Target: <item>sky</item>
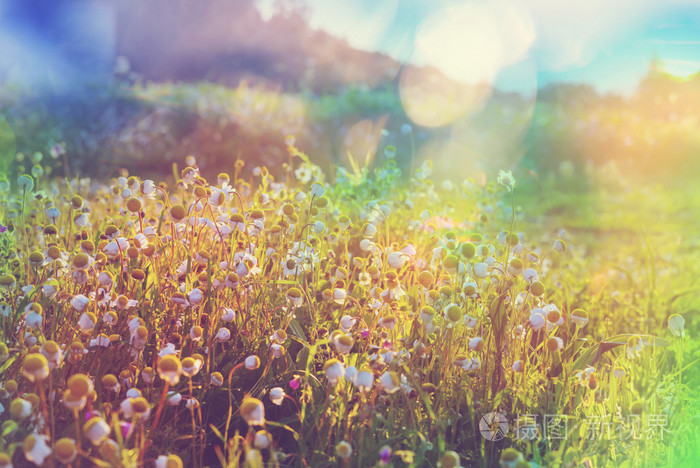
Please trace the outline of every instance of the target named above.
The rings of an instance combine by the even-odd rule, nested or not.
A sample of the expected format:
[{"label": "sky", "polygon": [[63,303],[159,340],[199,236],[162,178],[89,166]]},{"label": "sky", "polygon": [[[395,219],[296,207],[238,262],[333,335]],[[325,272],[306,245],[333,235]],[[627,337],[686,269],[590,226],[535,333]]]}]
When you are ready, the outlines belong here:
[{"label": "sky", "polygon": [[[627,94],[633,92],[640,79],[647,73],[651,60],[655,57],[661,60],[667,72],[684,77],[700,71],[700,0],[394,0],[295,0],[307,6],[311,26],[344,38],[357,49],[382,52],[402,61],[436,66],[451,77],[467,83],[487,82],[502,90],[528,93],[554,82],[588,83],[600,91]],[[257,4],[264,18],[273,15],[279,0],[259,0]]]}]

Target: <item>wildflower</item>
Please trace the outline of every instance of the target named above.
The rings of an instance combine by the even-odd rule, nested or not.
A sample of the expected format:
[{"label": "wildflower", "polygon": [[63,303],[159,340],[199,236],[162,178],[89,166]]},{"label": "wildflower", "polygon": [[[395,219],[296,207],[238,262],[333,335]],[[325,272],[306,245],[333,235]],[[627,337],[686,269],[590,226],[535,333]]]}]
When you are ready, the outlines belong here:
[{"label": "wildflower", "polygon": [[684,326],[685,322],[684,317],[678,314],[672,314],[668,319],[668,327],[672,334],[677,337],[684,337],[685,333],[684,330]]},{"label": "wildflower", "polygon": [[39,466],[43,464],[45,459],[53,452],[48,444],[49,437],[45,435],[40,435],[37,433],[32,433],[25,438],[22,446],[25,457],[28,461],[32,462]]},{"label": "wildflower", "polygon": [[82,332],[89,332],[93,330],[96,324],[97,320],[95,316],[92,312],[83,312],[78,322],[78,326]]},{"label": "wildflower", "polygon": [[524,460],[523,454],[516,449],[511,447],[512,448],[507,448],[502,451],[500,456],[499,463],[500,468],[516,468],[519,462]]},{"label": "wildflower", "polygon": [[616,367],[613,369],[613,373],[614,377],[619,379],[625,376],[625,370],[621,367]]},{"label": "wildflower", "polygon": [[339,332],[333,339],[333,343],[337,352],[340,354],[348,354],[351,350],[354,344],[354,341],[352,337],[348,335]]},{"label": "wildflower", "polygon": [[384,465],[388,464],[391,458],[392,452],[391,448],[390,447],[385,445],[381,448],[380,453],[380,460],[382,464],[383,465]]},{"label": "wildflower", "polygon": [[476,358],[467,359],[463,362],[461,367],[466,371],[470,371],[478,369],[480,367],[481,363],[479,359],[475,357]]},{"label": "wildflower", "polygon": [[469,340],[469,347],[474,351],[479,352],[483,350],[484,346],[484,340],[480,337],[476,337]]},{"label": "wildflower", "polygon": [[235,312],[233,309],[229,308],[223,308],[224,312],[221,318],[222,320],[223,321],[228,323],[232,322],[235,318]]},{"label": "wildflower", "polygon": [[571,320],[577,327],[582,328],[586,326],[589,320],[588,313],[581,309],[575,309],[571,314]]},{"label": "wildflower", "polygon": [[371,388],[373,384],[374,380],[374,376],[371,371],[366,370],[362,370],[358,372],[353,382],[358,389],[363,392],[368,392]]},{"label": "wildflower", "polygon": [[561,253],[565,252],[567,249],[567,245],[562,239],[558,239],[554,241],[553,248],[557,251]]},{"label": "wildflower", "polygon": [[47,340],[42,345],[40,352],[47,359],[50,369],[52,370],[61,365],[62,360],[63,352],[55,341]]},{"label": "wildflower", "polygon": [[270,399],[272,403],[279,406],[282,405],[285,395],[283,388],[279,387],[273,387],[270,391],[269,393]]},{"label": "wildflower", "polygon": [[111,391],[115,393],[118,393],[121,387],[116,376],[112,374],[107,374],[102,377],[102,388],[105,390]]},{"label": "wildflower", "polygon": [[523,361],[519,360],[518,360],[514,362],[512,366],[512,370],[515,372],[523,372],[524,369],[524,365]]},{"label": "wildflower", "polygon": [[241,416],[244,418],[248,425],[265,425],[265,417],[264,406],[260,400],[250,397],[245,397],[239,409]]},{"label": "wildflower", "polygon": [[481,279],[486,278],[488,275],[488,264],[483,262],[478,262],[473,265],[473,269],[472,269],[474,276]]},{"label": "wildflower", "polygon": [[17,183],[19,190],[27,192],[31,192],[34,188],[34,182],[31,176],[27,174],[23,174],[18,177]]},{"label": "wildflower", "polygon": [[342,459],[349,459],[352,454],[352,447],[347,441],[342,441],[335,445],[335,451],[337,456]]},{"label": "wildflower", "polygon": [[311,187],[310,190],[310,194],[314,197],[318,198],[322,197],[325,193],[325,187],[321,184],[317,182],[314,182]]},{"label": "wildflower", "polygon": [[88,420],[83,427],[83,433],[94,446],[98,446],[102,444],[108,436],[110,432],[110,427],[101,417],[95,416]]},{"label": "wildflower", "polygon": [[437,468],[461,468],[461,463],[460,456],[456,452],[452,451],[446,451],[442,456],[438,462]]},{"label": "wildflower", "polygon": [[182,400],[182,396],[180,393],[176,392],[169,392],[167,396],[167,400],[166,401],[169,406],[177,406]]},{"label": "wildflower", "polygon": [[341,327],[341,330],[345,333],[349,332],[355,325],[357,323],[357,319],[349,315],[344,315],[341,319],[340,323]]},{"label": "wildflower", "polygon": [[182,371],[182,364],[179,358],[172,353],[161,358],[158,362],[158,371],[160,378],[170,385],[175,385],[179,382]]},{"label": "wildflower", "polygon": [[268,448],[273,439],[271,434],[268,431],[262,430],[256,432],[254,438],[254,444],[257,449],[263,450]]},{"label": "wildflower", "polygon": [[215,336],[215,341],[220,342],[225,342],[229,340],[231,335],[229,330],[227,328],[221,327]]},{"label": "wildflower", "polygon": [[511,171],[507,171],[499,170],[498,176],[497,178],[497,182],[505,187],[509,190],[511,190],[515,187],[516,183],[515,179],[513,176]]},{"label": "wildflower", "polygon": [[280,329],[278,329],[270,337],[270,342],[281,344],[285,342],[287,338],[287,334],[284,330]]},{"label": "wildflower", "polygon": [[9,412],[12,419],[16,421],[20,421],[28,417],[32,414],[32,404],[28,400],[21,398],[16,398],[10,403]]},{"label": "wildflower", "polygon": [[330,359],[325,363],[324,368],[325,373],[326,377],[332,385],[335,385],[342,376],[343,378],[345,369],[342,363],[337,359]]},{"label": "wildflower", "polygon": [[400,378],[396,372],[386,372],[380,376],[379,381],[380,386],[384,389],[384,391],[390,394],[396,392],[399,388],[400,382]]},{"label": "wildflower", "polygon": [[30,353],[24,358],[22,366],[22,373],[30,382],[42,381],[48,377],[50,371],[47,358],[39,353]]},{"label": "wildflower", "polygon": [[297,288],[290,288],[287,292],[286,297],[287,301],[293,309],[300,307],[303,301],[302,292]]},{"label": "wildflower", "polygon": [[182,366],[182,373],[186,376],[191,378],[195,376],[199,371],[203,365],[203,361],[199,355],[193,355],[195,356],[183,358],[181,362]]},{"label": "wildflower", "polygon": [[170,454],[168,455],[162,455],[158,456],[155,462],[155,468],[183,468],[183,463],[180,457],[174,454]]},{"label": "wildflower", "polygon": [[186,402],[186,408],[191,410],[194,409],[198,408],[200,405],[199,400],[198,400],[195,398],[188,398]]},{"label": "wildflower", "polygon": [[558,351],[562,349],[563,347],[563,341],[561,338],[557,337],[551,337],[547,339],[546,345],[548,350],[551,351]]},{"label": "wildflower", "polygon": [[250,355],[244,361],[246,369],[250,370],[254,370],[259,368],[260,366],[260,360],[257,355]]},{"label": "wildflower", "polygon": [[60,438],[56,443],[54,449],[54,453],[57,459],[62,463],[67,465],[70,464],[77,458],[78,452],[77,446],[75,440],[70,438]]},{"label": "wildflower", "polygon": [[191,340],[195,342],[201,341],[203,336],[203,328],[200,326],[196,325],[191,327],[189,335]]},{"label": "wildflower", "polygon": [[538,275],[536,270],[532,268],[526,268],[522,273],[523,278],[528,284],[532,284],[536,281],[538,280]]},{"label": "wildflower", "polygon": [[547,321],[545,317],[545,314],[543,310],[539,308],[533,308],[531,312],[529,321],[534,331],[540,331],[545,325]]},{"label": "wildflower", "polygon": [[146,420],[150,416],[151,408],[147,400],[142,397],[137,397],[135,398],[127,398],[120,403],[120,408],[123,414],[126,419],[131,419],[135,416],[137,416],[142,420]]}]

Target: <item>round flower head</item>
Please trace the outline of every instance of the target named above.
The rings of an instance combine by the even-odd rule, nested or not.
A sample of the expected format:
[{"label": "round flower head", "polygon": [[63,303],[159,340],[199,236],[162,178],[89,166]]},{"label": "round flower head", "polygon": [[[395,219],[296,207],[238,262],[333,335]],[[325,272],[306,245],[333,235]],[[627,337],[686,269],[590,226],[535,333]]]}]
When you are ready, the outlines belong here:
[{"label": "round flower head", "polygon": [[479,352],[483,350],[484,346],[484,342],[483,338],[479,337],[475,337],[475,338],[470,339],[469,344],[470,349],[474,351]]},{"label": "round flower head", "polygon": [[326,377],[332,385],[336,385],[340,378],[344,376],[345,369],[342,363],[337,359],[330,359],[325,363],[324,368]]},{"label": "round flower head", "polygon": [[245,365],[246,369],[250,370],[254,370],[259,368],[261,363],[259,357],[255,355],[249,355],[245,360]]},{"label": "round flower head", "polygon": [[473,265],[473,273],[475,277],[482,279],[487,277],[488,275],[488,263],[478,262]]},{"label": "round flower head", "polygon": [[62,438],[57,441],[55,445],[54,452],[55,456],[61,463],[66,464],[70,464],[77,458],[78,452],[75,440],[70,438]]},{"label": "round flower head", "polygon": [[269,393],[270,399],[272,403],[279,406],[282,405],[285,395],[285,393],[282,387],[273,387],[270,391]]},{"label": "round flower head", "polygon": [[575,309],[571,314],[571,320],[577,327],[582,328],[586,326],[589,320],[589,317],[587,312],[581,309]]},{"label": "round flower head", "polygon": [[170,385],[175,385],[179,382],[182,371],[182,364],[179,358],[172,353],[161,358],[158,362],[158,371],[160,378]]},{"label": "round flower head", "polygon": [[668,319],[668,327],[672,334],[677,337],[684,337],[685,334],[684,329],[685,322],[684,317],[678,314],[672,314]]},{"label": "round flower head", "polygon": [[213,372],[210,376],[210,381],[212,385],[218,387],[222,385],[223,385],[224,380],[223,375],[219,372]]},{"label": "round flower head", "polygon": [[100,446],[108,436],[110,432],[110,427],[102,418],[95,416],[86,422],[83,427],[83,433],[94,446]]},{"label": "round flower head", "polygon": [[367,370],[362,370],[358,372],[354,380],[354,384],[360,391],[364,392],[368,392],[372,387],[374,380],[374,376],[372,372]]},{"label": "round flower head", "polygon": [[545,325],[547,321],[545,317],[543,309],[536,308],[532,309],[529,321],[534,331],[540,331]]},{"label": "round flower head", "polygon": [[521,452],[514,448],[507,448],[502,451],[499,461],[500,468],[515,468],[520,461],[524,460],[523,456]]},{"label": "round flower head", "polygon": [[442,456],[438,462],[438,468],[461,468],[461,463],[460,456],[456,452],[452,451],[446,451]]},{"label": "round flower head", "polygon": [[194,377],[198,373],[201,368],[203,364],[203,360],[198,358],[192,357],[187,357],[182,359],[181,363],[182,367],[182,372],[185,376],[190,377]]},{"label": "round flower head", "polygon": [[49,369],[54,369],[61,365],[63,353],[56,342],[51,340],[48,340],[43,343],[41,348],[40,353],[46,357],[49,364]]},{"label": "round flower head", "polygon": [[264,430],[260,430],[255,433],[254,440],[254,444],[257,449],[267,449],[272,441],[272,436],[269,432]]},{"label": "round flower head", "polygon": [[342,441],[336,444],[335,451],[337,456],[342,459],[349,459],[352,454],[352,447],[347,441]]},{"label": "round flower head", "polygon": [[155,462],[155,468],[183,468],[183,463],[180,457],[174,454],[167,455],[162,455],[158,456]]},{"label": "round flower head", "polygon": [[29,461],[39,466],[43,464],[45,459],[51,455],[52,451],[50,447],[46,442],[50,439],[45,435],[41,435],[34,433],[27,436],[24,440],[22,447],[25,457]]},{"label": "round flower head", "polygon": [[250,397],[245,397],[239,409],[241,415],[247,423],[249,425],[264,425],[265,421],[265,413],[263,404],[260,400]]},{"label": "round flower head", "polygon": [[385,392],[389,393],[393,393],[400,389],[400,378],[396,372],[386,372],[379,377],[379,383]]},{"label": "round flower head", "polygon": [[32,406],[31,402],[25,399],[21,398],[15,398],[10,404],[9,410],[11,418],[16,421],[20,421],[26,418],[31,415],[32,410]]},{"label": "round flower head", "polygon": [[32,382],[41,381],[45,379],[49,376],[50,369],[46,357],[39,353],[30,353],[24,358],[22,366],[22,372],[25,377]]},{"label": "round flower head", "polygon": [[288,302],[292,308],[297,308],[301,306],[303,302],[303,296],[301,291],[297,288],[292,288],[287,291],[286,297]]},{"label": "round flower head", "polygon": [[333,339],[333,343],[337,352],[340,354],[348,354],[351,350],[354,344],[353,338],[349,335],[341,333],[337,333]]},{"label": "round flower head", "polygon": [[142,420],[146,420],[150,415],[151,409],[147,400],[142,397],[138,397],[134,398],[125,398],[120,405],[120,407],[125,419],[131,419],[135,416],[137,416]]}]

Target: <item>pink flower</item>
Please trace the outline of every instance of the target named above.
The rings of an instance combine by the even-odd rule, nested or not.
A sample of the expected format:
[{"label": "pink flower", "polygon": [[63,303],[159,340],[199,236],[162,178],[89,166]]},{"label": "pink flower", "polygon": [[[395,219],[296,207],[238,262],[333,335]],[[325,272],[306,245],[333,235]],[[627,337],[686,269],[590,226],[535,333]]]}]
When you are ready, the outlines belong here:
[{"label": "pink flower", "polygon": [[298,378],[294,378],[289,382],[289,386],[294,390],[296,390],[300,387],[300,383]]}]

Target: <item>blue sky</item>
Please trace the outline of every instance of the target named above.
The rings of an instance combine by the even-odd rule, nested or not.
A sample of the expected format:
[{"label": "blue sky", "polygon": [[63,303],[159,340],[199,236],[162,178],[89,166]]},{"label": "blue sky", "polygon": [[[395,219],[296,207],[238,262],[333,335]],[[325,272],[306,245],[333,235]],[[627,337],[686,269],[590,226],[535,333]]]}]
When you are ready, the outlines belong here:
[{"label": "blue sky", "polygon": [[[667,71],[680,76],[687,76],[700,70],[700,0],[481,0],[299,0],[309,6],[311,26],[347,39],[350,44],[361,49],[384,52],[400,60],[437,66],[461,81],[487,81],[502,89],[528,93],[549,83],[562,81],[588,83],[605,92],[631,93],[654,57],[661,59]],[[272,14],[276,0],[259,0],[258,5],[264,16]]]}]

